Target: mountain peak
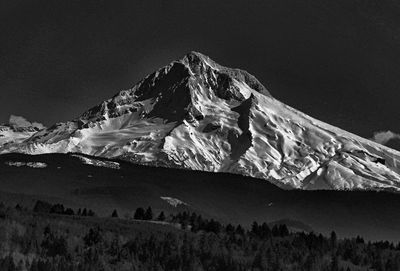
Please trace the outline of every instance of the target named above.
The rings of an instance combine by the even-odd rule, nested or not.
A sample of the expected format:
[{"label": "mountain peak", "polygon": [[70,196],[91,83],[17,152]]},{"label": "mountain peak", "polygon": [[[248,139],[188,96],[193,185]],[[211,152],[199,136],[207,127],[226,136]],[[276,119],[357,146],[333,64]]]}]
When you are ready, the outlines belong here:
[{"label": "mountain peak", "polygon": [[217,71],[219,73],[234,79],[240,82],[244,82],[251,88],[262,94],[268,96],[272,96],[269,92],[266,87],[257,80],[256,77],[244,70],[235,68],[231,68],[220,65],[209,57],[199,52],[191,51],[182,58],[181,62],[188,66],[192,73],[197,74],[202,74],[207,73],[207,67]]},{"label": "mountain peak", "polygon": [[218,69],[222,67],[222,66],[218,64],[209,57],[204,54],[194,51],[190,51],[192,52],[187,53],[180,61],[190,68],[191,70],[195,70],[199,71],[197,68],[200,66],[204,66],[202,67],[208,66],[214,69]]},{"label": "mountain peak", "polygon": [[190,51],[190,52],[186,54],[183,58],[183,59],[187,59],[189,61],[205,61],[210,60],[210,58],[204,54],[201,53],[196,51]]},{"label": "mountain peak", "polygon": [[[143,117],[162,118],[172,122],[180,122],[189,115],[196,115],[193,104],[198,103],[198,100],[215,95],[224,100],[235,100],[239,102],[245,99],[239,87],[242,84],[266,96],[271,96],[264,86],[253,76],[244,70],[228,68],[217,63],[207,56],[199,52],[191,51],[180,59],[172,62],[168,65],[152,73],[128,90],[123,90],[110,99],[90,109],[78,118],[84,123],[93,122],[98,120],[118,117],[122,115],[136,112]],[[197,93],[204,98],[195,97]]]}]

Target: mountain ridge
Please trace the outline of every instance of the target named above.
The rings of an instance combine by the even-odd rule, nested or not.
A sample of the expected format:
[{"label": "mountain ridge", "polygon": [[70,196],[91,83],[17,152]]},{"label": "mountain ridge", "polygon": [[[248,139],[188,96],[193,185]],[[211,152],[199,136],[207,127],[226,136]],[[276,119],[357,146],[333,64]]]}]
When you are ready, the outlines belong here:
[{"label": "mountain ridge", "polygon": [[273,98],[268,90],[252,75],[239,69],[231,69],[220,65],[201,53],[192,52],[144,78],[130,89],[121,91],[109,99],[93,107],[74,120],[58,124],[36,133],[22,143],[0,146],[0,153],[21,152],[30,154],[75,152],[104,157],[122,159],[137,163],[218,172],[230,172],[268,180],[280,187],[306,189],[363,189],[400,191],[400,153],[310,117]]}]

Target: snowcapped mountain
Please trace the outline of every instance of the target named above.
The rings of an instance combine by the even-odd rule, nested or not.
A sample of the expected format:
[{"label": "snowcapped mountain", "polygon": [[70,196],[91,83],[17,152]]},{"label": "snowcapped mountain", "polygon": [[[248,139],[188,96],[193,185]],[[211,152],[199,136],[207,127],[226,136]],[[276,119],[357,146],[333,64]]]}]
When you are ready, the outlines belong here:
[{"label": "snowcapped mountain", "polygon": [[400,152],[391,149],[324,123],[306,115],[276,100],[256,78],[243,70],[226,68],[197,52],[192,52],[180,60],[173,62],[148,76],[130,89],[121,91],[113,97],[88,110],[75,120],[58,124],[38,132],[20,143],[7,144],[0,148],[0,153],[17,152],[36,154],[58,152],[74,152],[110,158],[118,158],[138,163],[216,172],[231,172],[266,179],[281,187],[307,189],[366,189],[400,191]]}]

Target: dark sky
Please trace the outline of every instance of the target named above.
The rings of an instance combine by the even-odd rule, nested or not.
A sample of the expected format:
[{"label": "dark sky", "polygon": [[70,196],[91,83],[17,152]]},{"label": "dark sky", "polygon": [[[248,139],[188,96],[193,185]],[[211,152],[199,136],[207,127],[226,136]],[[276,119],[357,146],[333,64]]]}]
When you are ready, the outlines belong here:
[{"label": "dark sky", "polygon": [[204,1],[171,1],[132,0],[128,1],[54,1],[2,0],[0,6],[0,122],[5,122],[10,114],[23,115],[29,119],[42,122],[47,125],[76,117],[90,107],[111,96],[120,90],[128,88],[149,73],[192,50],[200,51],[223,65],[242,68],[253,74],[269,89],[273,96],[302,111],[324,121],[367,137],[377,130],[400,132],[400,8],[397,0],[322,0]]}]

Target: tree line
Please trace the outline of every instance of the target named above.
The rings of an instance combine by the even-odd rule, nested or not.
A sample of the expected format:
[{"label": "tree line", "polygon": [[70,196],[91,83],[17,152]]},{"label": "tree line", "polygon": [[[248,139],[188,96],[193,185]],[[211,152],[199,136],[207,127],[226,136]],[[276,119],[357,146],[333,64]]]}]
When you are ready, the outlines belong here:
[{"label": "tree line", "polygon": [[[334,231],[328,236],[311,232],[293,232],[285,225],[271,225],[267,223],[254,222],[248,226],[225,224],[213,219],[205,218],[194,212],[180,212],[166,215],[163,211],[155,215],[151,207],[136,209],[133,219],[147,221],[163,221],[162,226],[155,223],[134,223],[118,218],[118,213],[115,209],[108,218],[100,218],[90,222],[85,219],[67,219],[66,207],[61,216],[54,217],[49,215],[63,209],[59,206],[51,211],[47,207],[48,212],[39,212],[34,205],[33,211],[27,211],[23,208],[0,208],[0,270],[44,270],[147,270],[156,271],[177,270],[200,271],[204,270],[255,271],[297,270],[324,271],[371,270],[384,271],[400,270],[400,245],[388,241],[370,242],[359,237],[339,239]],[[174,225],[180,225],[179,230]]]},{"label": "tree line", "polygon": [[[56,214],[65,215],[89,216],[93,216],[92,217],[96,215],[94,211],[90,209],[84,208],[80,208],[76,211],[75,211],[71,208],[67,208],[62,204],[58,203],[54,204],[52,204],[48,202],[40,200],[37,200],[33,208],[33,212],[42,213]],[[16,208],[19,206],[18,204]]]}]

